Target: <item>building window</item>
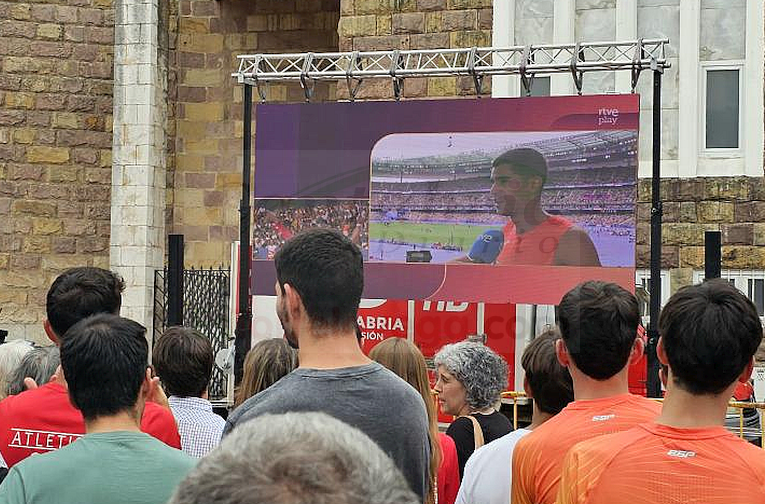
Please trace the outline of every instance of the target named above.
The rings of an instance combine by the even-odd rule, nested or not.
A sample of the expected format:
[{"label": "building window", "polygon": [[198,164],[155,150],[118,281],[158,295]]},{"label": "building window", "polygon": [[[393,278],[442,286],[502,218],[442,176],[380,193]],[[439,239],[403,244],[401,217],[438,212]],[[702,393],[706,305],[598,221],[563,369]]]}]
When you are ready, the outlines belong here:
[{"label": "building window", "polygon": [[550,76],[535,76],[531,84],[531,92],[529,93],[522,82],[522,92],[523,96],[541,97],[545,97],[550,96]]},{"label": "building window", "polygon": [[756,279],[748,278],[748,297],[755,305],[758,311],[759,316],[762,317],[765,315],[765,279],[760,278]]},{"label": "building window", "polygon": [[741,146],[741,67],[710,65],[704,67],[704,149],[709,150],[738,150]]}]

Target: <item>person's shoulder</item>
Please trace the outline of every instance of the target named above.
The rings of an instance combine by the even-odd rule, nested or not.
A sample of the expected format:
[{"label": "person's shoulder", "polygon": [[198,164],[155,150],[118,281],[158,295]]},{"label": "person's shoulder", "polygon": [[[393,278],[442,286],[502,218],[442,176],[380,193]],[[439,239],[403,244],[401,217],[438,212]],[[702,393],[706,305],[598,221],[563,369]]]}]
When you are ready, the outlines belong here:
[{"label": "person's shoulder", "polygon": [[277,411],[271,411],[272,407],[283,406],[283,401],[277,400],[287,393],[294,392],[293,388],[294,372],[287,375],[266,389],[254,395],[246,400],[230,413],[225,423],[233,426],[242,421],[250,419],[261,414],[279,412]]},{"label": "person's shoulder", "polygon": [[422,397],[418,391],[411,385],[396,374],[378,363],[374,362],[370,365],[368,376],[368,385],[374,387],[379,393],[375,396],[389,403],[392,402],[399,404],[400,407],[410,409],[414,408],[426,415]]},{"label": "person's shoulder", "polygon": [[171,410],[153,402],[146,402],[143,415],[145,417],[149,417],[153,419],[174,419],[173,414]]},{"label": "person's shoulder", "polygon": [[565,438],[565,434],[561,435],[569,430],[575,421],[573,410],[567,410],[565,407],[561,412],[549,419],[519,440],[516,449],[529,446],[540,446],[549,443],[559,443],[562,438]]},{"label": "person's shoulder", "polygon": [[548,225],[562,228],[570,230],[577,230],[581,232],[585,232],[581,228],[577,227],[572,221],[565,217],[561,215],[550,215],[546,222]]},{"label": "person's shoulder", "polygon": [[25,391],[19,394],[7,397],[0,402],[0,419],[10,420],[12,418],[17,419],[25,419],[38,418],[40,412],[56,411],[56,417],[63,423],[70,423],[74,421],[82,421],[81,413],[71,404],[66,389],[59,384],[49,383],[35,389]]},{"label": "person's shoulder", "polygon": [[640,411],[644,411],[650,415],[657,415],[661,412],[662,406],[660,402],[638,395],[630,394],[627,403],[630,406],[635,408]]},{"label": "person's shoulder", "polygon": [[28,475],[45,474],[49,471],[57,472],[60,471],[68,471],[67,467],[77,466],[76,462],[82,455],[83,451],[80,444],[82,438],[61,447],[46,453],[35,453],[25,458],[13,466],[18,469],[20,475],[24,476]]},{"label": "person's shoulder", "polygon": [[748,467],[757,474],[760,480],[765,480],[765,450],[755,445],[736,436],[725,437],[726,443],[730,448],[737,455],[741,465]]},{"label": "person's shoulder", "polygon": [[510,455],[514,448],[520,440],[532,431],[525,429],[517,429],[486,444],[475,450],[468,461],[475,459],[474,464],[477,464],[486,460],[505,455]]},{"label": "person's shoulder", "polygon": [[51,402],[56,402],[69,404],[69,400],[66,388],[57,383],[47,383],[35,389],[27,390],[15,395],[8,396],[0,402],[0,407],[7,408],[24,407],[29,405],[39,407],[41,401],[45,401],[46,405]]},{"label": "person's shoulder", "polygon": [[640,427],[634,427],[624,431],[598,436],[579,442],[570,449],[569,453],[574,453],[579,457],[594,460],[605,460],[614,458],[621,452],[628,450],[637,443],[638,444],[647,437],[650,437],[650,433]]},{"label": "person's shoulder", "polygon": [[158,460],[165,466],[173,466],[182,469],[192,469],[196,464],[198,459],[192,457],[180,450],[169,446],[153,437],[147,436],[145,441],[150,448],[156,455]]},{"label": "person's shoulder", "polygon": [[469,431],[472,436],[473,429],[473,425],[471,420],[468,417],[462,416],[456,418],[449,426],[446,431],[446,434],[452,436],[457,433],[464,433]]}]

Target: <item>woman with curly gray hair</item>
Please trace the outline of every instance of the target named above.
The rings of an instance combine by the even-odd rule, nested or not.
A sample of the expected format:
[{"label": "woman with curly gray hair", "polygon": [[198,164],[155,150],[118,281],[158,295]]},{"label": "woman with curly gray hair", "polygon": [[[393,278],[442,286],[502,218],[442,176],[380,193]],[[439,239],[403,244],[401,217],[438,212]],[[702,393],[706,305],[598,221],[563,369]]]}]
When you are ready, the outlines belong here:
[{"label": "woman with curly gray hair", "polygon": [[489,348],[480,343],[468,341],[445,345],[434,357],[434,362],[437,367],[437,381],[434,388],[438,395],[440,407],[443,412],[457,417],[447,429],[446,434],[453,438],[457,449],[460,477],[463,473],[465,464],[475,449],[512,431],[510,420],[494,408],[507,384],[508,370],[506,362],[497,354]]}]

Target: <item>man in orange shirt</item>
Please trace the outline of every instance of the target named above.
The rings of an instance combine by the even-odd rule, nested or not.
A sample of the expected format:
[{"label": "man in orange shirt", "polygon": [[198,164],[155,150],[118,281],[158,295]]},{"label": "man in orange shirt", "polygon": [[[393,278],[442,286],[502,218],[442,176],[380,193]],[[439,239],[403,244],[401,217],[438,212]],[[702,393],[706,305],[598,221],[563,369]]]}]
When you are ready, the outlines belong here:
[{"label": "man in orange shirt", "polygon": [[643,340],[636,337],[639,317],[637,300],[632,294],[615,284],[596,281],[589,281],[575,287],[564,296],[559,307],[559,322],[562,339],[556,342],[556,350],[559,362],[568,368],[572,378],[575,400],[554,417],[520,440],[513,453],[512,486],[512,504],[553,504],[556,498],[564,457],[567,451],[577,443],[594,437],[625,430],[655,418],[660,413],[660,404],[642,397],[631,395],[628,390],[628,366],[643,355]]},{"label": "man in orange shirt", "polygon": [[661,414],[654,422],[611,436],[606,436],[577,445],[567,455],[558,496],[558,504],[588,504],[624,502],[626,495],[630,504],[670,504],[692,502],[708,504],[765,504],[765,452],[730,433],[723,427],[728,401],[738,383],[747,382],[752,374],[755,353],[762,339],[762,328],[755,305],[733,286],[722,280],[711,280],[678,291],[664,308],[659,323],[660,340],[656,351],[663,366],[662,378],[667,390]]}]

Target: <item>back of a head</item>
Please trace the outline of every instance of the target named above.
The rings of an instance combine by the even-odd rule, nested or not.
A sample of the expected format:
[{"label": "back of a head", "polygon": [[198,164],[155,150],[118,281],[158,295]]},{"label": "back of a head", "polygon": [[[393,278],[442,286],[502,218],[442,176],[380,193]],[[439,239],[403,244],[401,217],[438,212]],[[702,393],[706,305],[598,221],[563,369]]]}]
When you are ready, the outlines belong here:
[{"label": "back of a head", "polygon": [[9,378],[7,388],[8,395],[16,395],[27,389],[24,383],[25,378],[32,378],[37,385],[42,385],[48,382],[55,373],[60,363],[60,356],[58,347],[54,345],[35,348],[26,354]]},{"label": "back of a head", "polygon": [[118,314],[121,304],[121,294],[124,289],[124,282],[119,276],[109,270],[93,267],[78,267],[67,270],[56,278],[47,293],[46,306],[47,319],[56,335],[61,336],[72,326],[81,320],[89,316],[102,313]]},{"label": "back of a head", "polygon": [[308,316],[315,327],[325,329],[340,328],[355,329],[357,311],[363,289],[363,262],[360,249],[338,231],[320,228],[305,231],[291,238],[276,254],[275,261],[278,282],[281,288],[286,284],[291,285],[300,296]]},{"label": "back of a head", "polygon": [[11,340],[4,343],[0,344],[0,400],[6,396],[8,385],[10,382],[13,374],[26,354],[32,351],[33,347],[30,343],[24,340]]},{"label": "back of a head", "polygon": [[599,281],[588,281],[577,286],[564,295],[558,309],[559,325],[563,340],[577,368],[586,375],[597,380],[607,380],[626,367],[636,337],[639,320],[639,308],[635,296],[616,284]]},{"label": "back of a head", "polygon": [[427,373],[427,367],[424,357],[419,349],[411,342],[403,338],[388,338],[375,346],[369,353],[369,357],[393,372],[414,387],[423,395],[432,401],[430,384]]},{"label": "back of a head", "polygon": [[175,326],[167,329],[154,345],[152,355],[152,361],[155,371],[168,395],[183,397],[201,397],[208,387],[212,374],[214,358],[213,351],[210,341],[194,328]]},{"label": "back of a head", "polygon": [[662,311],[659,322],[659,331],[675,385],[695,395],[720,394],[736,381],[757,350],[762,340],[762,326],[755,306],[746,296],[725,280],[715,279],[681,289],[672,296]]},{"label": "back of a head", "polygon": [[560,335],[559,331],[554,328],[542,333],[526,346],[521,360],[527,382],[532,394],[533,399],[540,411],[554,415],[561,411],[567,404],[574,400],[573,383],[568,369],[559,363],[554,346]]},{"label": "back of a head", "polygon": [[108,416],[125,411],[132,412],[139,396],[140,389],[145,377],[148,363],[148,344],[145,338],[145,328],[136,322],[114,315],[101,314],[84,319],[70,328],[64,336],[60,347],[61,363],[72,403],[81,411],[86,421],[102,416]]},{"label": "back of a head", "polygon": [[323,413],[287,413],[280,415],[263,415],[240,426],[224,439],[218,449],[203,459],[179,486],[171,500],[171,504],[205,504],[212,501],[221,504],[416,504],[418,500],[399,470],[385,453],[367,436],[357,429]]},{"label": "back of a head", "polygon": [[495,167],[502,165],[507,165],[511,167],[515,173],[526,177],[537,176],[543,179],[543,183],[546,181],[548,168],[547,163],[543,155],[537,150],[530,148],[518,148],[507,151],[494,159],[492,166]]},{"label": "back of a head", "polygon": [[292,371],[297,367],[297,352],[283,339],[271,338],[256,343],[248,352],[244,362],[242,379],[236,394],[235,406],[239,405],[250,397],[264,390]]},{"label": "back of a head", "polygon": [[466,391],[466,401],[472,408],[481,409],[494,405],[500,398],[500,394],[507,387],[508,377],[508,366],[502,357],[488,347],[480,343],[468,341],[463,341],[456,343],[444,345],[433,358],[436,366],[442,365],[450,373],[462,384]]}]

